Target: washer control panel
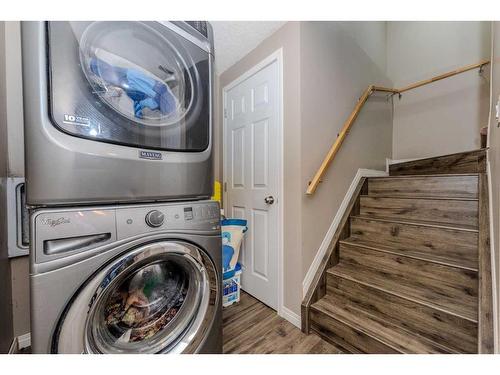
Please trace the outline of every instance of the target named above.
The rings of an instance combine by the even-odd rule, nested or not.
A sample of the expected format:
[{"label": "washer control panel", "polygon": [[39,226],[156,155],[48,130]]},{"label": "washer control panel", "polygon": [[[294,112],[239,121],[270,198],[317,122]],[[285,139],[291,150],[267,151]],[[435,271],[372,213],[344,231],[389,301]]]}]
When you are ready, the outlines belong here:
[{"label": "washer control panel", "polygon": [[116,208],[116,218],[117,238],[121,239],[133,236],[141,233],[165,230],[178,230],[183,231],[188,230],[208,232],[216,231],[220,231],[220,212],[219,203],[212,201],[198,201],[200,202],[180,203],[154,204],[139,206],[125,206]]}]

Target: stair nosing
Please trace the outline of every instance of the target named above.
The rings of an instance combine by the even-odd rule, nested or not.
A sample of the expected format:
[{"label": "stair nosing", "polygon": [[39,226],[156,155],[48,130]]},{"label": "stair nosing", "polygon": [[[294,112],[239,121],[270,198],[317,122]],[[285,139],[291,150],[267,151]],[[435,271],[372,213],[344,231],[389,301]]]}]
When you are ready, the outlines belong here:
[{"label": "stair nosing", "polygon": [[363,198],[365,197],[370,198],[397,199],[430,200],[441,200],[464,201],[479,201],[479,198],[462,197],[444,196],[424,196],[426,195],[418,196],[420,195],[412,196],[402,196],[387,194],[381,195],[383,194],[361,194],[360,197]]},{"label": "stair nosing", "polygon": [[[375,332],[369,330],[362,326],[357,326],[351,323],[345,321],[345,319],[335,316],[331,314],[327,311],[320,308],[317,305],[315,305],[318,301],[310,306],[313,309],[328,316],[329,318],[334,319],[352,328],[352,329],[360,331],[383,344],[391,348],[400,353],[407,354],[412,354],[407,351],[404,351],[396,347],[393,342],[384,338],[378,337]],[[460,353],[453,349],[424,337],[418,334],[409,331],[403,327],[398,327],[393,323],[388,321],[389,322],[385,322],[393,328],[390,329],[398,329],[404,331],[408,336],[417,338],[417,339],[427,343],[431,343],[435,345],[440,347],[446,351],[450,353]]]},{"label": "stair nosing", "polygon": [[339,322],[348,326],[352,329],[359,331],[367,335],[371,338],[389,347],[397,352],[401,354],[409,354],[399,349],[394,347],[395,346],[391,344],[386,342],[382,339],[378,337],[375,337],[374,333],[368,332],[366,330],[347,322],[343,319],[336,316],[333,316],[326,311],[319,308],[313,304],[312,303],[311,308],[312,309],[327,316],[331,319],[333,319],[339,321]]},{"label": "stair nosing", "polygon": [[448,230],[452,230],[465,232],[478,233],[480,229],[468,228],[464,227],[445,224],[424,222],[426,221],[419,222],[418,220],[409,220],[392,218],[376,216],[358,215],[354,215],[349,218],[358,218],[362,220],[368,220],[406,225],[410,225],[423,227],[436,228]]},{"label": "stair nosing", "polygon": [[334,265],[334,267],[329,268],[326,272],[338,277],[343,278],[362,285],[376,289],[382,292],[390,294],[413,302],[439,311],[468,321],[478,325],[478,319],[471,318],[459,313],[448,310],[444,308],[423,300],[405,295],[376,285],[370,284],[369,282],[361,281],[350,275],[345,274],[336,270]]},{"label": "stair nosing", "polygon": [[477,172],[478,173],[463,173],[441,174],[425,174],[403,175],[394,175],[376,176],[372,176],[366,177],[369,179],[377,179],[392,178],[396,179],[415,178],[436,177],[453,177],[470,176],[474,176],[478,177],[481,173]]},{"label": "stair nosing", "polygon": [[[441,265],[449,267],[467,270],[474,272],[479,272],[479,269],[466,266],[438,260],[428,258],[424,256],[411,255],[395,249],[391,250],[381,248],[374,245],[370,245],[362,243],[353,242],[349,241],[350,237],[339,241],[340,244],[344,244],[352,246],[357,246],[365,248],[370,250],[382,252],[395,255],[427,262]],[[382,244],[378,245],[386,246]]]}]

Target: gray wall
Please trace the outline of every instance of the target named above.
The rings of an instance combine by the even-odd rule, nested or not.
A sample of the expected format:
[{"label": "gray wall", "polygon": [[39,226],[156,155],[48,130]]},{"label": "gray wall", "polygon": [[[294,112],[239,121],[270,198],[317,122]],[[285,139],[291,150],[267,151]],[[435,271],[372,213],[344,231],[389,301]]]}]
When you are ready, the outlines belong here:
[{"label": "gray wall", "polygon": [[[392,105],[384,95],[370,97],[316,192],[313,196],[306,196],[304,192],[313,176],[363,91],[371,84],[391,86],[391,82],[385,75],[384,69],[359,46],[354,36],[362,32],[376,35],[380,29],[377,23],[362,24],[354,21],[348,28],[335,22],[302,22],[301,27],[301,93],[309,93],[301,97],[301,191],[302,213],[301,221],[302,239],[302,277],[305,276],[346,193],[359,167],[385,170],[385,158],[392,156]],[[358,26],[362,29],[354,33]]]},{"label": "gray wall", "polygon": [[[483,77],[479,76],[476,70],[404,93],[401,100],[394,98],[394,125],[393,154],[396,159],[427,157],[477,149],[480,145],[479,129],[488,125],[489,93],[488,68]],[[402,86],[489,58],[490,48],[490,22],[388,22],[387,35],[387,73],[397,88]]]},{"label": "gray wall", "polygon": [[[2,181],[0,192],[0,353],[6,353],[10,346],[13,336],[11,302],[11,289],[10,270],[8,258],[7,239],[7,224],[5,215],[6,209],[5,205],[6,201],[6,193],[4,185]],[[0,178],[3,180],[8,174],[7,122],[6,109],[7,100],[6,73],[5,23],[0,22]]]},{"label": "gray wall", "polygon": [[495,105],[500,96],[500,22],[492,22],[492,62],[491,83],[492,103],[490,115],[489,136],[489,159],[491,175],[490,176],[491,194],[490,198],[492,211],[490,216],[494,219],[492,224],[494,250],[493,255],[496,276],[494,280],[497,296],[496,314],[497,330],[497,351],[500,347],[500,327],[497,326],[500,319],[500,306],[497,305],[500,301],[500,131],[499,124],[495,117]]}]

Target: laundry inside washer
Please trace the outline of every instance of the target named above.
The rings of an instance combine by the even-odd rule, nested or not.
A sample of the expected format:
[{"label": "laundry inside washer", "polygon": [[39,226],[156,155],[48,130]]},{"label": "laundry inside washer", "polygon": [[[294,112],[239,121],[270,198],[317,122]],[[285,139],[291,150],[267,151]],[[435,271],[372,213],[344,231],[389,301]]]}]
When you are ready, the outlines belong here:
[{"label": "laundry inside washer", "polygon": [[175,317],[182,307],[189,289],[189,278],[183,270],[175,267],[169,262],[163,262],[159,264],[148,265],[134,273],[112,290],[105,298],[97,312],[97,319],[103,318],[105,323],[100,326],[110,334],[110,338],[123,343],[146,340],[151,338],[166,327]]}]

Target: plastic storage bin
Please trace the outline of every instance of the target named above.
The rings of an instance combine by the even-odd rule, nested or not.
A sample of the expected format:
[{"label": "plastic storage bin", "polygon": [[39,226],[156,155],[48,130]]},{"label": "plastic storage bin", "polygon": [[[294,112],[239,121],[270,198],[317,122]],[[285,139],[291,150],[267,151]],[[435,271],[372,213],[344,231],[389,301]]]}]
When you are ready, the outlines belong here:
[{"label": "plastic storage bin", "polygon": [[223,307],[227,307],[235,303],[240,301],[241,272],[241,267],[239,263],[237,263],[235,269],[227,272],[223,274]]}]

